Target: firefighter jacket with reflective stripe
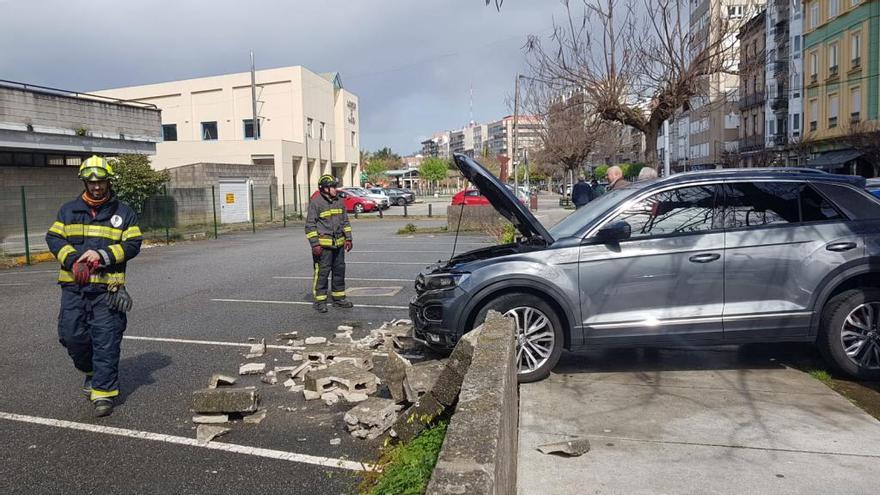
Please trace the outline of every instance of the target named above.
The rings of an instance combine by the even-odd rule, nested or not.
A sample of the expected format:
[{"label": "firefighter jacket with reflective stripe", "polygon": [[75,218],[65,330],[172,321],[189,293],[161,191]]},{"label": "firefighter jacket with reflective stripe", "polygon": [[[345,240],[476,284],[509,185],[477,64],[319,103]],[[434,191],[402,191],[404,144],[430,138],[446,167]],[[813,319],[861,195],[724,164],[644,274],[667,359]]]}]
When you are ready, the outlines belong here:
[{"label": "firefighter jacket with reflective stripe", "polygon": [[309,203],[305,226],[306,237],[312,247],[319,246],[327,248],[335,248],[342,247],[346,240],[352,240],[352,231],[342,199],[338,197],[334,199],[327,197],[319,192]]},{"label": "firefighter jacket with reflective stripe", "polygon": [[80,197],[62,206],[54,223],[50,228],[46,236],[46,243],[61,265],[58,280],[62,285],[74,283],[72,265],[85,251],[92,250],[98,252],[101,258],[100,266],[91,274],[91,284],[100,286],[110,284],[121,285],[125,283],[126,262],[139,254],[142,238],[142,234],[137,224],[137,216],[133,209],[113,196],[105,203],[99,206],[93,211]]}]

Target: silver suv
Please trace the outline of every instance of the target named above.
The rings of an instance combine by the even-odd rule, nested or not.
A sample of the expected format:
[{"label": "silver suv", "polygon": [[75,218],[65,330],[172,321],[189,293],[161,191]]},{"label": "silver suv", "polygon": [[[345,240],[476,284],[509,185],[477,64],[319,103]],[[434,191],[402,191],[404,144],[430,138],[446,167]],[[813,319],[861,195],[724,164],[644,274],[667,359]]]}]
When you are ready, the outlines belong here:
[{"label": "silver suv", "polygon": [[828,361],[847,374],[862,379],[880,379],[880,202],[864,190],[864,179],[801,169],[746,169],[693,172],[641,183],[605,194],[547,230],[498,180],[470,157],[455,155],[456,166],[522,234],[515,244],[495,246],[462,254],[418,276],[410,311],[417,338],[436,349],[450,349],[462,335],[480,323],[491,308],[515,317],[517,323],[520,382],[544,379],[558,361],[563,349],[575,350],[620,347],[687,346],[792,341],[816,342]]}]

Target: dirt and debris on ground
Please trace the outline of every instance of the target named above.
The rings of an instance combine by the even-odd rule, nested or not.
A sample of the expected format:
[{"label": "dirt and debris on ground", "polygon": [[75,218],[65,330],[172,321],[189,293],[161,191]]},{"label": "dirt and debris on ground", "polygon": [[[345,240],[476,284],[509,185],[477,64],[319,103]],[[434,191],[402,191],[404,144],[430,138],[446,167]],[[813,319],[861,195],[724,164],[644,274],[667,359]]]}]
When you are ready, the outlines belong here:
[{"label": "dirt and debris on ground", "polygon": [[544,444],[537,447],[537,450],[544,454],[561,454],[565,456],[574,457],[582,455],[590,450],[591,446],[589,440],[585,438],[578,438],[570,440],[559,442]]}]

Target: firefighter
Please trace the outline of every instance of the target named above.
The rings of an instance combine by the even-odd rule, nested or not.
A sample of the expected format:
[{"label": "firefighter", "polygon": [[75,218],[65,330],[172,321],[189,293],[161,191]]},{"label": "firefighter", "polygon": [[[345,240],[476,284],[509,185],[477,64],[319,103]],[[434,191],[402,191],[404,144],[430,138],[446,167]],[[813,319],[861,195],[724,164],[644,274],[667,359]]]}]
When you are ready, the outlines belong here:
[{"label": "firefighter", "polygon": [[96,417],[107,416],[113,411],[114,397],[119,395],[118,368],[122,336],[127,324],[126,312],[131,309],[132,301],[125,288],[126,263],[139,253],[142,237],[134,210],[115,196],[111,188],[111,180],[114,176],[112,168],[104,158],[93,155],[80,165],[78,176],[84,182],[85,190],[81,196],[61,207],[57,219],[46,234],[46,243],[61,265],[58,280],[61,287],[61,306],[58,321],[59,340],[70,356],[76,369],[85,374],[83,392],[90,400]]},{"label": "firefighter", "polygon": [[328,277],[332,271],[330,296],[334,307],[345,308],[352,308],[353,304],[345,298],[345,267],[344,254],[353,248],[351,226],[342,200],[337,195],[338,181],[331,175],[322,175],[318,181],[319,193],[312,198],[309,204],[305,227],[306,237],[311,246],[314,267],[313,293],[315,310],[321,313],[327,313],[327,296]]}]

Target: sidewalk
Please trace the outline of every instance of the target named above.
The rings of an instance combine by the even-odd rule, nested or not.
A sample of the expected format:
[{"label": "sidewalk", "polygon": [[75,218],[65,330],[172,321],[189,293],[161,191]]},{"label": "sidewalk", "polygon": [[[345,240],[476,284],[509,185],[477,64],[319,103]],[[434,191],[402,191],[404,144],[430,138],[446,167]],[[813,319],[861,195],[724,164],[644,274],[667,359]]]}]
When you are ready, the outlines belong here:
[{"label": "sidewalk", "polygon": [[[543,382],[520,385],[520,409],[518,487],[519,494],[736,494],[769,493],[778,494],[875,493],[880,480],[880,423],[807,374],[769,362],[744,364],[740,350],[726,348],[701,351],[624,351],[563,356],[559,371]],[[587,437],[593,449],[580,457],[567,458],[541,454],[536,449],[537,445],[564,440],[572,436]]]}]

